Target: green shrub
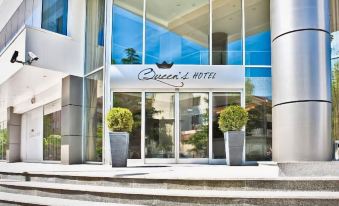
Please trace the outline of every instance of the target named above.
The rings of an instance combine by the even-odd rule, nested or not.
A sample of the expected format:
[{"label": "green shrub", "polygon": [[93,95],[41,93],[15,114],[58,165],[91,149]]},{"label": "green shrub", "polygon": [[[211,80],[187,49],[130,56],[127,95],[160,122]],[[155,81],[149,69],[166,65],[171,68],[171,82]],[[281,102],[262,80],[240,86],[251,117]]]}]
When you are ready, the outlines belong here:
[{"label": "green shrub", "polygon": [[248,112],[243,108],[239,106],[229,106],[227,107],[221,111],[218,123],[219,123],[219,127],[221,131],[225,132],[230,131],[240,131],[243,126],[247,123],[248,119]]},{"label": "green shrub", "polygon": [[133,122],[134,124],[132,112],[129,109],[116,107],[111,109],[110,110],[107,115],[106,119],[108,128],[113,132],[131,132],[132,130]]}]

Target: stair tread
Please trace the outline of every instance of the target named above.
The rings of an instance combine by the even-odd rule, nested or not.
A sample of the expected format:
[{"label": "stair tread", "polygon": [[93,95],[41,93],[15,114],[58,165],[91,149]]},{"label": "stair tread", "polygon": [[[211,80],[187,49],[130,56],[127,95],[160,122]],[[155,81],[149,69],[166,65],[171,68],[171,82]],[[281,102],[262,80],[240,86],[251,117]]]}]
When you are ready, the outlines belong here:
[{"label": "stair tread", "polygon": [[4,192],[0,192],[0,201],[4,201],[14,203],[18,203],[42,205],[61,206],[70,206],[68,205],[77,206],[138,206],[136,205],[126,204],[114,203],[94,202],[90,201],[76,200],[66,199],[47,197],[36,196],[32,195],[20,194],[8,193]]},{"label": "stair tread", "polygon": [[339,199],[339,192],[325,191],[293,191],[277,190],[273,191],[267,190],[191,190],[177,189],[145,188],[133,188],[125,187],[107,186],[85,185],[71,184],[57,183],[37,182],[6,180],[2,179],[0,182],[0,186],[15,186],[20,187],[31,188],[54,189],[70,191],[91,192],[121,194],[146,195],[157,196],[166,196],[189,197],[224,198],[267,198],[274,199],[278,198],[285,199]]}]

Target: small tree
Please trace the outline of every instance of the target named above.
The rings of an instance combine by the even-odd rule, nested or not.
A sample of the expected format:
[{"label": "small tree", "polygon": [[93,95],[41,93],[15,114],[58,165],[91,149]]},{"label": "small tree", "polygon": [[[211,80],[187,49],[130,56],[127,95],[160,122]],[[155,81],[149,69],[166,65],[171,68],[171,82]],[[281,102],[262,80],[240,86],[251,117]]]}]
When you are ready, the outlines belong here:
[{"label": "small tree", "polygon": [[113,132],[132,132],[133,122],[134,124],[132,112],[129,109],[116,107],[111,109],[110,110],[107,115],[107,117],[106,119],[108,128]]},{"label": "small tree", "polygon": [[219,127],[223,132],[232,131],[240,131],[243,126],[246,125],[246,124],[248,120],[248,112],[243,108],[237,105],[233,106],[229,106],[225,108],[225,109],[221,111],[218,123],[219,123]]},{"label": "small tree", "polygon": [[136,53],[135,49],[131,48],[126,48],[128,49],[125,49],[126,56],[127,56],[126,58],[122,58],[121,61],[124,64],[139,64],[141,63],[140,56],[137,54]]}]

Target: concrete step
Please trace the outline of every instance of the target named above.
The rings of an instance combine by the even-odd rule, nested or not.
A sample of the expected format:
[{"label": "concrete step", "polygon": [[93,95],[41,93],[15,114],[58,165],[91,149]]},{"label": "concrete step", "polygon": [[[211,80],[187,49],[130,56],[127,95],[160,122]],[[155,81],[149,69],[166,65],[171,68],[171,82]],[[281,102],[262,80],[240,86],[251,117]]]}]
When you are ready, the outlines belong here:
[{"label": "concrete step", "polygon": [[118,206],[136,206],[138,205],[124,204],[111,203],[97,202],[87,201],[75,200],[58,198],[46,197],[37,196],[33,195],[19,194],[0,192],[0,204],[1,206],[10,205],[38,205],[65,206]]},{"label": "concrete step", "polygon": [[300,190],[307,191],[339,191],[339,177],[283,177],[264,179],[265,178],[247,179],[234,179],[236,178],[228,179],[172,179],[144,178],[122,177],[106,177],[78,175],[79,176],[64,174],[60,175],[41,173],[42,174],[34,173],[10,173],[0,172],[0,179],[8,179],[22,181],[41,182],[86,185],[109,186],[118,187],[141,188],[177,189],[194,190],[257,190],[280,191],[296,191]]},{"label": "concrete step", "polygon": [[223,205],[227,204],[238,205],[288,205],[292,206],[296,205],[329,206],[338,206],[339,198],[339,192],[319,191],[278,191],[256,190],[197,190],[146,188],[129,188],[123,187],[84,185],[40,182],[19,181],[9,180],[2,180],[0,183],[0,192],[17,194],[34,195],[46,197],[78,200],[87,201],[110,202],[131,204],[154,205],[161,206],[166,205]]}]

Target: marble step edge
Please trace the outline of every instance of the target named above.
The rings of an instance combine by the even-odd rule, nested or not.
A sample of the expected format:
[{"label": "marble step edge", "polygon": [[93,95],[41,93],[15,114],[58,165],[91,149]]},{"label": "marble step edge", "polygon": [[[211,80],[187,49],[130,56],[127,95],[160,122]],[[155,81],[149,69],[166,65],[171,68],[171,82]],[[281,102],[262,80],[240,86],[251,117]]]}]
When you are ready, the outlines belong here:
[{"label": "marble step edge", "polygon": [[265,198],[266,199],[322,199],[326,200],[333,199],[339,201],[339,192],[319,191],[289,191],[245,190],[247,191],[239,190],[226,191],[216,190],[188,190],[180,189],[138,188],[114,187],[86,185],[75,185],[55,183],[29,182],[13,181],[0,181],[0,187],[8,187],[17,189],[30,190],[56,191],[71,192],[99,194],[119,194],[130,195],[153,196],[158,196],[189,197],[193,198],[197,197],[202,198],[228,198],[261,199]]},{"label": "marble step edge", "polygon": [[0,202],[9,203],[25,204],[34,205],[41,205],[62,206],[71,206],[69,205],[76,206],[138,206],[136,205],[126,204],[114,203],[94,202],[90,201],[78,200],[64,199],[60,198],[46,197],[37,196],[33,195],[19,194],[0,192]]}]

